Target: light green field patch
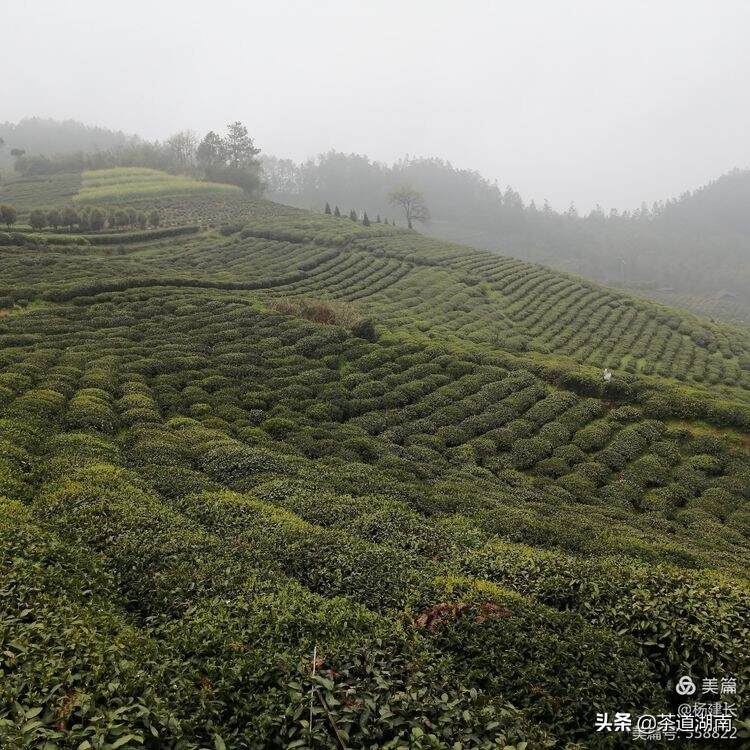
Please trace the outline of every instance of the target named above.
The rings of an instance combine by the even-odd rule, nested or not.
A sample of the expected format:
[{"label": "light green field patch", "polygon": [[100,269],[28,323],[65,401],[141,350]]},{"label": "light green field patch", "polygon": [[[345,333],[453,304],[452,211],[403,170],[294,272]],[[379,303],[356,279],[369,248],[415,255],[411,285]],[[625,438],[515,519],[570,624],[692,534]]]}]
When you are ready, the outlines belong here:
[{"label": "light green field patch", "polygon": [[185,176],[169,174],[158,170],[136,167],[121,167],[109,169],[85,171],[82,176],[82,186],[75,200],[81,202],[111,202],[116,203],[143,198],[156,198],[178,196],[201,196],[238,195],[242,194],[241,188],[231,185],[196,180]]}]

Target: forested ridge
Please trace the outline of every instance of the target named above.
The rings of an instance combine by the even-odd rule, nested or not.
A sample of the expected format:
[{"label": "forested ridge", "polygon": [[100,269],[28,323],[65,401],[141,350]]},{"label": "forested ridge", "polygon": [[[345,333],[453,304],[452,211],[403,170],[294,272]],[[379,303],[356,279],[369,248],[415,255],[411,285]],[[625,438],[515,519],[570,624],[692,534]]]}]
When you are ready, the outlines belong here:
[{"label": "forested ridge", "polygon": [[411,183],[423,192],[433,218],[422,230],[435,235],[566,270],[613,285],[663,296],[668,302],[676,292],[684,296],[676,301],[700,312],[709,312],[701,297],[714,301],[714,311],[721,317],[750,323],[750,267],[747,262],[750,255],[750,170],[737,169],[680,196],[628,211],[595,209],[582,215],[572,204],[564,213],[526,201],[511,187],[503,188],[474,171],[458,168],[440,159],[407,158],[391,166],[371,161],[364,156],[331,152],[301,164],[271,157],[264,159],[269,195],[305,208],[321,208],[326,201],[398,218],[388,200],[388,191],[400,183]]}]

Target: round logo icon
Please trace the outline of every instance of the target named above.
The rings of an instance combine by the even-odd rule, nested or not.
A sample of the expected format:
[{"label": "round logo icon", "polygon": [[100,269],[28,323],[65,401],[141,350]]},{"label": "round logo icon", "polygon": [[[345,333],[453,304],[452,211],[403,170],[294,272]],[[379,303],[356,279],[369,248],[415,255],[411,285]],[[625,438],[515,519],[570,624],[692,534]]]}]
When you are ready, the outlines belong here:
[{"label": "round logo icon", "polygon": [[678,680],[676,687],[676,692],[680,695],[690,695],[694,694],[696,690],[696,686],[692,679],[688,676],[683,676]]}]

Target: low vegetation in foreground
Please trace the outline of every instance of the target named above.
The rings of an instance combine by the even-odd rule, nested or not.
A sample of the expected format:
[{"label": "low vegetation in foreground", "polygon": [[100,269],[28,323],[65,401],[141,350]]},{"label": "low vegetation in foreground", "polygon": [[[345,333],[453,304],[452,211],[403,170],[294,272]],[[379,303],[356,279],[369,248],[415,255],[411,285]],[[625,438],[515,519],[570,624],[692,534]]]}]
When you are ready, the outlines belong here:
[{"label": "low vegetation in foreground", "polygon": [[[3,275],[0,296],[0,746],[12,748],[534,748],[627,748],[629,738],[594,731],[599,712],[670,713],[682,701],[674,689],[680,676],[738,678],[739,731],[747,733],[750,511],[750,337],[747,332],[565,275],[380,224],[312,214],[202,186],[176,196],[168,180],[146,170],[85,173],[74,196],[52,187],[24,208],[129,203],[160,212],[167,227],[62,233],[15,231],[0,248]],[[600,376],[605,365],[616,371],[610,384]]]}]

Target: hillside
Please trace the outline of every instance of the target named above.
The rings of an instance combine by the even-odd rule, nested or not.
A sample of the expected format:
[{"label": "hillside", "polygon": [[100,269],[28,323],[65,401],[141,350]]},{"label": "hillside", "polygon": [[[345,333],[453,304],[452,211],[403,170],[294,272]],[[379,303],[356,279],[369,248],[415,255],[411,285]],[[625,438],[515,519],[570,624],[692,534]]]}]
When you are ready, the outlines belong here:
[{"label": "hillside", "polygon": [[[286,748],[596,748],[628,746],[593,727],[598,711],[673,712],[682,700],[673,691],[679,676],[738,678],[740,706],[746,705],[750,602],[750,333],[562,273],[377,223],[362,224],[245,197],[237,190],[141,170],[108,170],[7,184],[0,198],[19,207],[19,224],[0,236],[0,591],[0,740],[10,747]],[[34,208],[99,209],[115,223],[97,232],[78,225],[34,231],[25,224]],[[157,212],[157,228],[134,227],[127,210]],[[616,371],[610,384],[601,379],[605,365]]]},{"label": "hillside", "polygon": [[[263,156],[263,179],[252,177],[256,189],[264,182],[269,199],[320,212],[327,201],[347,214],[351,208],[400,222],[401,217],[389,200],[389,192],[399,185],[409,184],[423,191],[432,219],[419,229],[436,237],[493,251],[576,274],[704,315],[746,326],[750,323],[750,229],[747,218],[750,205],[750,169],[735,169],[697,189],[629,211],[595,209],[581,215],[572,204],[565,212],[526,201],[509,186],[504,189],[474,170],[459,168],[439,158],[406,158],[389,165],[371,160],[366,156],[332,151],[298,164],[289,159]],[[0,123],[0,183],[0,202],[19,192],[21,203],[38,190],[59,191],[59,198],[71,194],[64,175],[123,164],[196,175],[196,144],[186,145],[191,139],[189,131],[180,131],[162,143],[78,123],[29,118],[18,123]],[[13,177],[12,163],[25,176],[18,185],[4,187],[2,181]],[[10,151],[20,148],[27,153],[15,161]]]},{"label": "hillside", "polygon": [[[370,161],[366,156],[330,152],[300,164],[267,156],[264,162],[270,196],[303,208],[321,209],[327,200],[348,212],[350,207],[400,219],[388,201],[388,193],[396,184],[412,184],[422,191],[433,218],[422,230],[435,236],[539,263],[657,298],[673,294],[678,304],[703,314],[708,310],[733,322],[749,323],[750,304],[750,228],[747,217],[750,206],[750,169],[735,169],[704,186],[676,197],[631,211],[603,211],[599,206],[582,216],[573,206],[562,212],[524,201],[511,187],[503,189],[473,170],[461,169],[439,159],[406,159],[391,165]],[[735,304],[728,306],[720,303],[728,298]]]},{"label": "hillside", "polygon": [[14,160],[9,151],[19,149],[26,153],[48,157],[60,154],[107,151],[140,142],[139,138],[106,128],[90,126],[73,120],[62,121],[38,117],[29,117],[16,122],[0,122],[0,138],[5,147],[0,146],[0,167],[11,166]]},{"label": "hillside", "polygon": [[682,308],[710,318],[723,320],[733,324],[745,327],[750,326],[750,301],[746,301],[736,294],[727,290],[705,294],[694,294],[680,292],[670,288],[654,289],[640,289],[632,289],[635,294],[642,295],[666,304]]}]

